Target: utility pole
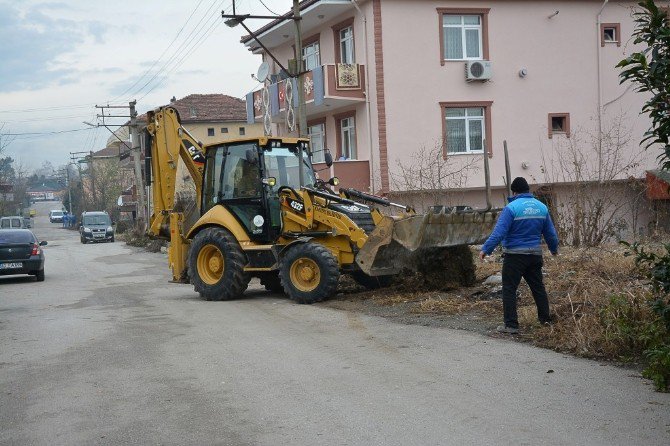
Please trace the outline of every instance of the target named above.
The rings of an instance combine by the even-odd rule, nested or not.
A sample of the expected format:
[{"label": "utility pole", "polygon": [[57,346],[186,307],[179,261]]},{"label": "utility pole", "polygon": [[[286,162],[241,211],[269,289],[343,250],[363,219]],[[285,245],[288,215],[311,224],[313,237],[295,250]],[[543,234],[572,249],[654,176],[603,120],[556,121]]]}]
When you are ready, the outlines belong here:
[{"label": "utility pole", "polygon": [[[83,188],[83,178],[81,165],[82,159],[82,155],[89,152],[70,152],[72,164],[76,165],[78,170],[79,177],[80,199],[80,204],[82,208],[78,210],[85,211],[86,209],[86,197]],[[83,159],[85,160],[85,156]]]},{"label": "utility pole", "polygon": [[[301,26],[301,14],[299,4],[299,0],[293,0],[293,10],[295,29],[296,66],[293,75],[296,79],[298,94],[298,137],[307,137],[307,131],[306,110],[304,86],[304,79],[303,52]],[[299,182],[300,186],[305,185],[303,163],[301,158],[298,164]],[[302,153],[299,157],[302,158]]]},{"label": "utility pole", "polygon": [[65,184],[68,190],[68,200],[69,198],[68,204],[69,204],[68,208],[68,212],[72,215],[72,202],[70,177],[69,172],[69,163],[67,164],[63,170],[65,171],[63,172],[59,171],[60,174],[65,176]]},{"label": "utility pole", "polygon": [[68,189],[69,209],[69,213],[72,214],[72,201],[71,188],[71,184],[69,172],[69,166],[70,165],[66,166],[66,181]]},{"label": "utility pole", "polygon": [[293,0],[293,7],[295,30],[296,66],[295,72],[292,74],[297,78],[298,96],[298,131],[299,137],[307,137],[308,135],[307,129],[305,100],[304,83],[304,72],[302,39],[301,26],[301,14],[299,6],[299,0]]},{"label": "utility pole", "polygon": [[137,207],[137,225],[140,230],[144,232],[146,225],[145,196],[144,191],[144,183],[142,179],[141,162],[141,151],[139,141],[139,131],[137,121],[136,101],[129,102],[130,112],[131,152],[133,155],[134,164],[135,182],[138,196]]},{"label": "utility pole", "polygon": [[91,189],[93,205],[94,207],[98,206],[96,189],[95,184],[95,166],[93,160],[93,151],[90,151],[88,156],[89,160],[89,173],[91,181]]}]

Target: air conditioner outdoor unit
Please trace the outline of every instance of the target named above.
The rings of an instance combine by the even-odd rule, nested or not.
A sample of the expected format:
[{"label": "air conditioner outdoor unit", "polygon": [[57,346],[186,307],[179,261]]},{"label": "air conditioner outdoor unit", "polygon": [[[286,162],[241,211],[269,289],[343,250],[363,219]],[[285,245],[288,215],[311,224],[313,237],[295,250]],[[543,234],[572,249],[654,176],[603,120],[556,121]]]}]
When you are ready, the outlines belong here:
[{"label": "air conditioner outdoor unit", "polygon": [[468,82],[477,81],[486,81],[491,79],[492,75],[492,67],[490,61],[482,60],[476,60],[474,61],[467,61],[465,65],[466,69],[466,79]]}]

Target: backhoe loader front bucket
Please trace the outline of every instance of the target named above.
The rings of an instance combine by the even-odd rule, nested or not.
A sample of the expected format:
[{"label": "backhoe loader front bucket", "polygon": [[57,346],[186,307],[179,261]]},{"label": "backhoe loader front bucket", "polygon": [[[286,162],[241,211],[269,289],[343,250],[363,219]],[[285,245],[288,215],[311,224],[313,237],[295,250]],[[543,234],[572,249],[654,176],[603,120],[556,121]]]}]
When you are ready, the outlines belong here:
[{"label": "backhoe loader front bucket", "polygon": [[448,212],[441,211],[399,218],[385,217],[370,234],[366,243],[357,254],[356,261],[361,270],[371,276],[398,274],[403,268],[416,269],[416,256],[420,256],[422,251],[465,245],[471,245],[483,243],[494,227],[499,210],[480,212],[474,211]]}]

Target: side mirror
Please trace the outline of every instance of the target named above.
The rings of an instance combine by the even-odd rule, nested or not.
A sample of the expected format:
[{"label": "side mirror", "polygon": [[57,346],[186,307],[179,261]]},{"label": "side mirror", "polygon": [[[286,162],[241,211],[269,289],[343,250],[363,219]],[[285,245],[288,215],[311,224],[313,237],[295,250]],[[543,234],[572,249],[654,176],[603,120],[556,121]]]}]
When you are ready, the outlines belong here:
[{"label": "side mirror", "polygon": [[270,177],[262,179],[262,184],[270,186],[270,187],[274,187],[276,184],[276,178],[274,177]]},{"label": "side mirror", "polygon": [[38,244],[41,246],[46,246],[48,244],[47,241],[42,241]]},{"label": "side mirror", "polygon": [[258,161],[257,153],[255,150],[251,149],[247,149],[245,153],[246,161],[251,164],[255,165]]},{"label": "side mirror", "polygon": [[327,167],[331,167],[333,163],[333,159],[332,155],[328,149],[324,149],[324,159],[327,166]]}]

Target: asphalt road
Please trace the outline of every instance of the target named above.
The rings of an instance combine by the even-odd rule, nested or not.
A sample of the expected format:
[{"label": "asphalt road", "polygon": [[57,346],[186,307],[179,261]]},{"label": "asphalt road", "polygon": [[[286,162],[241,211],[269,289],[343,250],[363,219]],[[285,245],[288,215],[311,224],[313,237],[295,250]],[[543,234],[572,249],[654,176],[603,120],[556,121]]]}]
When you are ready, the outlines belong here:
[{"label": "asphalt road", "polygon": [[351,445],[566,445],[670,445],[670,395],[655,393],[651,385],[633,371],[472,333],[433,327],[410,326],[317,305],[302,306],[254,287],[244,299],[227,302],[202,302],[189,285],[170,284],[165,255],[143,252],[120,243],[80,245],[77,233],[49,223],[46,215],[54,203],[39,203],[35,234],[49,242],[46,251],[46,281],[38,284],[33,278],[0,278],[0,444],[90,445],[94,444]]}]

